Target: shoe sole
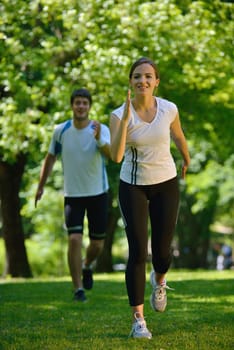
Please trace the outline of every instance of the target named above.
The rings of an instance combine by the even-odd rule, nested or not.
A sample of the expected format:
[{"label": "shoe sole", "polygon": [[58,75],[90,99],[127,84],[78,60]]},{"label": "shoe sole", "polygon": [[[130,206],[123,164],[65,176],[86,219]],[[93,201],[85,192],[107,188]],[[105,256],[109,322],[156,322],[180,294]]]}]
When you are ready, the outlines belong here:
[{"label": "shoe sole", "polygon": [[158,309],[155,307],[154,298],[155,300],[154,295],[154,293],[152,293],[150,297],[150,304],[153,310],[157,312],[161,312],[161,313],[165,311],[167,305],[167,301],[165,304],[164,308],[160,309]]},{"label": "shoe sole", "polygon": [[133,336],[135,335],[131,332],[129,336],[128,337],[128,338],[137,339],[152,339],[152,335],[144,336],[135,336],[137,335]]}]

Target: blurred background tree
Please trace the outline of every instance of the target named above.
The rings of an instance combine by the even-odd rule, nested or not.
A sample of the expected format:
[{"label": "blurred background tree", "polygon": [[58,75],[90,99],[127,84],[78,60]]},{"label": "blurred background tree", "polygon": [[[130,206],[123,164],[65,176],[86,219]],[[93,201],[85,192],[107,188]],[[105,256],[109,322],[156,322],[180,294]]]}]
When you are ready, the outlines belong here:
[{"label": "blurred background tree", "polygon": [[[181,208],[178,222],[175,246],[178,252],[176,262],[177,266],[191,268],[206,267],[213,225],[218,222],[233,229],[234,225],[233,157],[233,93],[234,89],[233,68],[233,3],[216,0],[211,1],[169,0],[154,1],[130,0],[91,0],[87,1],[63,0],[2,0],[0,6],[1,15],[0,29],[0,189],[2,232],[6,254],[5,275],[31,277],[33,270],[28,259],[29,250],[25,246],[25,237],[30,244],[34,240],[47,242],[48,252],[52,250],[53,242],[61,242],[59,252],[63,251],[65,242],[62,212],[62,186],[61,167],[57,166],[47,185],[46,194],[35,211],[33,203],[42,160],[46,153],[54,125],[71,117],[69,100],[71,91],[77,87],[86,87],[91,91],[94,101],[90,116],[108,124],[110,112],[124,101],[128,87],[128,71],[133,61],[141,56],[148,56],[157,62],[161,74],[161,82],[158,94],[173,101],[178,105],[183,125],[192,155],[192,162],[186,183],[181,182]],[[109,216],[108,238],[99,269],[108,271],[112,269],[112,246],[119,237],[113,234],[117,231],[122,238],[117,202],[117,193],[119,166],[109,162],[108,167],[112,197]],[[180,159],[174,147],[174,156],[180,169]],[[56,265],[59,271],[65,270],[60,265]],[[37,267],[38,274],[44,269]],[[36,254],[43,255],[41,250]]]}]

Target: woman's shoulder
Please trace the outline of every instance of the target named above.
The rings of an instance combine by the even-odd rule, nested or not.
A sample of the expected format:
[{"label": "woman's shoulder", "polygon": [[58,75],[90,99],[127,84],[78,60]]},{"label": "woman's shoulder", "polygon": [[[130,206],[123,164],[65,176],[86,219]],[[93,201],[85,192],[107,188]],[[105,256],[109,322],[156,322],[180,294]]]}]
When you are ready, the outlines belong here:
[{"label": "woman's shoulder", "polygon": [[112,111],[111,114],[117,116],[119,118],[123,117],[122,116],[125,104],[124,102],[123,104]]},{"label": "woman's shoulder", "polygon": [[158,97],[156,97],[156,99],[159,105],[159,108],[167,111],[173,111],[177,113],[178,109],[176,104],[175,103],[164,98]]}]

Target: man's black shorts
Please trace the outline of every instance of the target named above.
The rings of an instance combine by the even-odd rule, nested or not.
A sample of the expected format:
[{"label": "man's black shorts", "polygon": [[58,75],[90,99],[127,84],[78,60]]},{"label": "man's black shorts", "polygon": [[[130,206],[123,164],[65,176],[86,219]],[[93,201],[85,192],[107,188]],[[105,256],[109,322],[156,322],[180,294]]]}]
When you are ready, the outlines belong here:
[{"label": "man's black shorts", "polygon": [[88,221],[89,237],[92,239],[104,239],[106,230],[107,223],[108,209],[108,193],[104,193],[96,196],[80,197],[64,197],[64,205],[65,221],[68,233],[68,234],[77,233],[82,234],[84,230],[84,218],[86,213]]}]

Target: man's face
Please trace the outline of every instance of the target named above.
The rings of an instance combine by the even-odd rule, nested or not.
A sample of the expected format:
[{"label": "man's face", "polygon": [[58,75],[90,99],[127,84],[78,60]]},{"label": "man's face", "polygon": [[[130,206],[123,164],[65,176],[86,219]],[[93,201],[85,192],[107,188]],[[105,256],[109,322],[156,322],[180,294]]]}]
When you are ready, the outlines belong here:
[{"label": "man's face", "polygon": [[71,107],[72,107],[73,114],[74,118],[78,121],[83,121],[87,119],[88,119],[89,111],[91,106],[89,100],[85,97],[76,96],[75,98]]}]

